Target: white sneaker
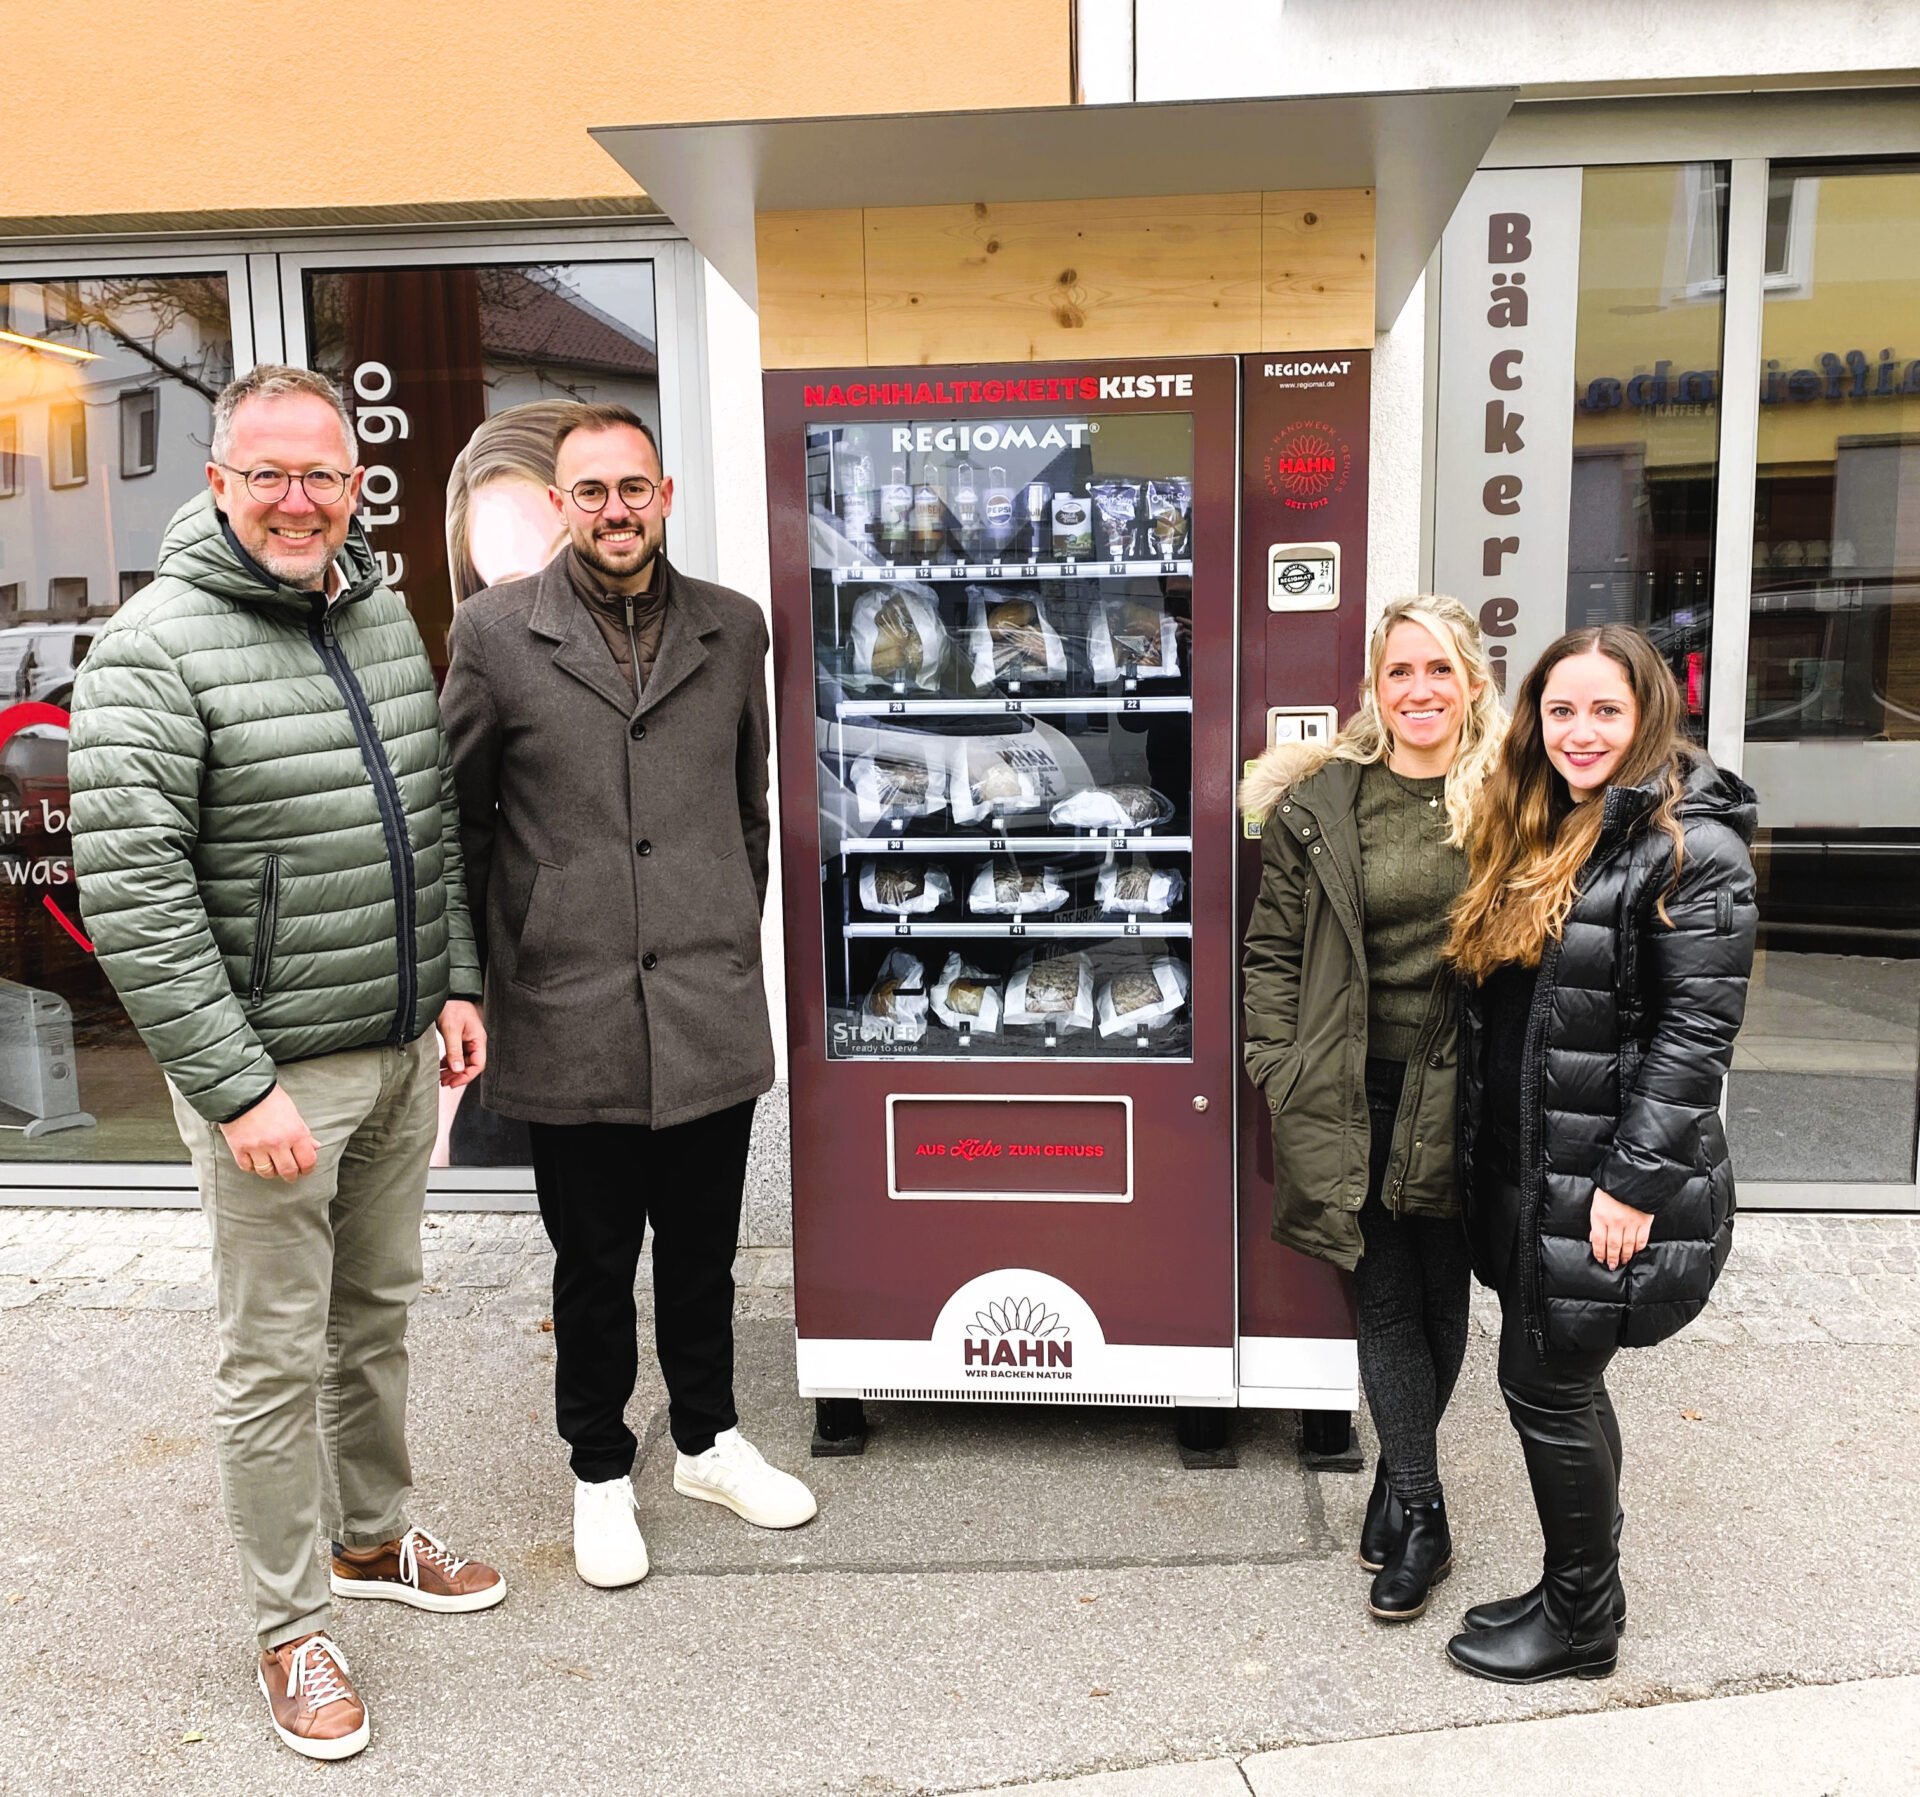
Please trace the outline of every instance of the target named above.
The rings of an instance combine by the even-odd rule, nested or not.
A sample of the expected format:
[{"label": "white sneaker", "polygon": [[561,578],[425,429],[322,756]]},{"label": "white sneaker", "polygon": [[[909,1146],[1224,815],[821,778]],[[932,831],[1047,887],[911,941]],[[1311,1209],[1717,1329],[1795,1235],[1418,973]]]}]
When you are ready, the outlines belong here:
[{"label": "white sneaker", "polygon": [[717,1435],[713,1447],[699,1456],[677,1455],[673,1484],[679,1494],[724,1505],[752,1524],[769,1529],[793,1528],[815,1517],[818,1504],[806,1486],[796,1478],[767,1464],[758,1451],[734,1427]]},{"label": "white sneaker", "polygon": [[602,1588],[618,1588],[638,1583],[648,1575],[649,1563],[646,1548],[635,1518],[636,1502],[628,1476],[592,1483],[576,1480],[573,1531],[576,1572],[585,1583]]}]

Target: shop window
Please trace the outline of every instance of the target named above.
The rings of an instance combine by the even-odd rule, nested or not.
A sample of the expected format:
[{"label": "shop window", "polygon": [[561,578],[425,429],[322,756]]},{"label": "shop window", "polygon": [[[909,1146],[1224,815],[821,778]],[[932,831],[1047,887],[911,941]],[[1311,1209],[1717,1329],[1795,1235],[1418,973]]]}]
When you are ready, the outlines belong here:
[{"label": "shop window", "polygon": [[[1730,1086],[1728,1124],[1744,1177],[1905,1183],[1913,1179],[1920,1036],[1920,327],[1920,167],[1774,169],[1770,196],[1818,194],[1817,222],[1808,206],[1807,280],[1792,291],[1769,283],[1763,313],[1744,773],[1759,792],[1760,952]],[[1778,208],[1769,208],[1770,257]]]},{"label": "shop window", "polygon": [[[12,328],[72,344],[83,326],[90,362],[0,342],[0,434],[0,472],[33,503],[0,507],[0,704],[32,700],[64,707],[100,618],[150,579],[165,526],[182,503],[203,486],[212,401],[234,364],[227,286],[222,274],[104,275],[42,283],[24,269],[9,274]],[[68,803],[66,731],[36,723],[0,744],[0,927],[0,994],[29,1003],[31,1023],[0,1066],[0,1163],[183,1163],[164,1081],[89,952],[70,877],[71,846],[63,825]],[[45,486],[61,489],[43,500],[42,476],[27,466],[25,436],[38,456],[42,429],[47,431]],[[28,1138],[25,1126],[62,1116],[92,1119]],[[58,1064],[70,1076],[56,1083],[47,1071]],[[89,415],[102,439],[88,443]]]},{"label": "shop window", "polygon": [[1582,180],[1566,626],[1571,629],[1617,621],[1641,627],[1660,648],[1682,685],[1691,734],[1704,739],[1711,640],[1713,548],[1716,508],[1727,164],[1702,163],[1587,169]]},{"label": "shop window", "polygon": [[12,498],[19,492],[19,429],[17,417],[12,415],[0,416],[0,498]]},{"label": "shop window", "polygon": [[149,387],[121,394],[119,404],[121,474],[124,479],[154,473],[158,461],[159,397],[157,389]]},{"label": "shop window", "polygon": [[85,404],[55,404],[48,409],[49,446],[48,467],[49,484],[56,489],[85,485],[88,477],[87,423]]}]

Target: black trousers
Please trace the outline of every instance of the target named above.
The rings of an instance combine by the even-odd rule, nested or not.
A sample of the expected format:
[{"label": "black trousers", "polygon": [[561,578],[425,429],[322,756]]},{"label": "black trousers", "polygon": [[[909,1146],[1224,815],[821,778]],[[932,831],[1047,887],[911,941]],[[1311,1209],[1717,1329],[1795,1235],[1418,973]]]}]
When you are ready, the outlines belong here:
[{"label": "black trousers", "polygon": [[[1498,1381],[1521,1444],[1543,1537],[1543,1597],[1546,1620],[1557,1637],[1575,1645],[1590,1645],[1613,1636],[1612,1605],[1618,1577],[1619,1481],[1623,1461],[1620,1432],[1604,1376],[1616,1350],[1537,1352],[1525,1325],[1518,1270],[1529,1245],[1514,1242],[1500,1293],[1503,1317],[1498,1359]],[[1493,1215],[1518,1215],[1518,1190],[1489,1173],[1486,1209]]]},{"label": "black trousers", "polygon": [[1406,1071],[1402,1063],[1369,1058],[1365,1068],[1371,1131],[1369,1191],[1359,1219],[1365,1249],[1355,1273],[1359,1365],[1389,1484],[1403,1504],[1430,1503],[1443,1494],[1437,1463],[1437,1430],[1462,1367],[1469,1328],[1470,1263],[1461,1221],[1393,1214],[1380,1196]]},{"label": "black trousers", "polygon": [[733,1263],[735,1255],[754,1102],[750,1101],[702,1119],[661,1129],[615,1124],[529,1125],[536,1188],[544,1226],[556,1252],[553,1291],[556,1421],[578,1480],[599,1482],[626,1476],[639,1446],[624,1417],[638,1374],[635,1282],[646,1226],[652,1222],[656,1350],[669,1396],[669,1429],[678,1450],[700,1454],[737,1421],[733,1397]]}]

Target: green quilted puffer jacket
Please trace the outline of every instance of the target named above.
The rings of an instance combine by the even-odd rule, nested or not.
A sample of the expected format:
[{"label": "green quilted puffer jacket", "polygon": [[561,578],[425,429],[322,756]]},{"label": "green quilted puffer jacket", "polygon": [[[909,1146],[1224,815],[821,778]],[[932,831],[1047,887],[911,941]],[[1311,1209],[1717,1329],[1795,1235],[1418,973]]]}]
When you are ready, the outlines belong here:
[{"label": "green quilted puffer jacket", "polygon": [[177,512],[163,539],[156,580],[104,624],[75,680],[70,736],[71,834],[82,913],[102,966],[148,1048],[189,1103],[210,1122],[231,1121],[272,1090],[277,1064],[381,1044],[398,1046],[424,1034],[449,996],[478,999],[482,988],[465,897],[457,813],[432,671],[411,615],[384,585],[357,522],[340,558],[347,585],[334,601],[278,583],[246,555],[206,492]]}]

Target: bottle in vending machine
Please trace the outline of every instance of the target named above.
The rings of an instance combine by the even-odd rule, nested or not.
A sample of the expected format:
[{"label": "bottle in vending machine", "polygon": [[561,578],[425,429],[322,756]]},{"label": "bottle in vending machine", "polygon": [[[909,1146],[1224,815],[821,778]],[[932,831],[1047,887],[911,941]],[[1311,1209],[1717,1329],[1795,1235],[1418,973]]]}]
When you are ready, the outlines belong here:
[{"label": "bottle in vending machine", "polygon": [[929,461],[923,466],[919,483],[914,488],[910,511],[910,542],[913,558],[917,563],[928,564],[944,559],[947,509],[945,490],[945,472],[936,462]]},{"label": "bottle in vending machine", "polygon": [[840,498],[842,523],[847,538],[857,545],[871,548],[873,519],[873,463],[862,431],[852,428],[842,437],[837,458],[836,482]]},{"label": "bottle in vending machine", "polygon": [[890,467],[888,480],[879,488],[877,508],[880,552],[890,561],[905,561],[909,547],[912,492],[906,462],[894,462]]},{"label": "bottle in vending machine", "polygon": [[982,509],[983,513],[985,546],[989,559],[997,561],[1003,558],[1012,546],[1017,529],[1015,513],[1016,497],[1013,488],[1007,484],[1007,472],[1003,467],[989,467],[989,484],[985,491]]},{"label": "bottle in vending machine", "polygon": [[970,462],[962,460],[955,471],[951,500],[958,558],[965,563],[982,560],[981,500],[974,469]]}]

